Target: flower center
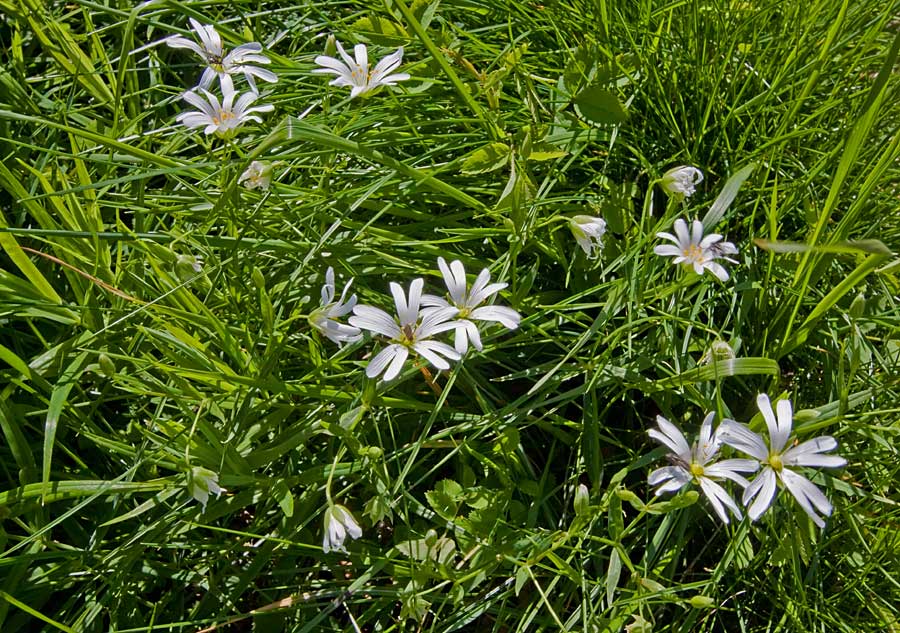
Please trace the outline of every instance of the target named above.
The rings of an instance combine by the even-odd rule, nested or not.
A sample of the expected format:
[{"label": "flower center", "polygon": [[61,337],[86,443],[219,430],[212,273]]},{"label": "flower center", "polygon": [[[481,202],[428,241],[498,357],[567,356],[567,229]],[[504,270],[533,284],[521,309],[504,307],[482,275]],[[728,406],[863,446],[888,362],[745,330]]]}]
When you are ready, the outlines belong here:
[{"label": "flower center", "polygon": [[690,464],[690,471],[693,476],[697,478],[704,476],[704,469],[699,463],[694,462]]},{"label": "flower center", "polygon": [[693,262],[702,263],[705,261],[704,250],[697,244],[692,243],[682,250],[682,254],[688,261]]},{"label": "flower center", "polygon": [[401,334],[398,342],[406,346],[411,346],[415,341],[415,333],[412,324],[404,324],[401,328]]},{"label": "flower center", "polygon": [[212,116],[212,122],[218,126],[222,125],[235,118],[235,116],[233,112],[223,110],[217,113],[217,116]]},{"label": "flower center", "polygon": [[218,73],[223,72],[224,68],[223,61],[223,57],[220,55],[211,54],[207,54],[207,62],[210,67],[211,68]]},{"label": "flower center", "polygon": [[777,454],[770,454],[768,459],[768,463],[776,472],[780,472],[783,468],[783,462],[781,456]]},{"label": "flower center", "polygon": [[355,82],[359,85],[367,85],[370,77],[369,73],[368,68],[363,68],[360,66],[355,66],[351,72],[351,76]]}]

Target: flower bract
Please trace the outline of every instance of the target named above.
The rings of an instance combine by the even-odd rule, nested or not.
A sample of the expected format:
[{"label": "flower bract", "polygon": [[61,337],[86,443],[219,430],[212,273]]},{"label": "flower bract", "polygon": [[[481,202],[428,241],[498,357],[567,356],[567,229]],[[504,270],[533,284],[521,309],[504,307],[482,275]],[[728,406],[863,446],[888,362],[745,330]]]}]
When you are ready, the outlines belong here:
[{"label": "flower bract", "polygon": [[383,85],[394,85],[399,81],[406,80],[411,77],[406,73],[399,73],[393,72],[402,64],[403,51],[402,47],[378,62],[370,72],[367,47],[363,44],[357,44],[354,48],[355,59],[349,56],[338,40],[336,44],[341,59],[325,55],[315,57],[315,63],[323,67],[312,70],[313,73],[326,74],[333,74],[337,77],[331,81],[330,85],[351,87],[351,98],[370,92]]},{"label": "flower bract", "polygon": [[835,449],[838,443],[833,437],[823,436],[797,444],[787,448],[792,430],[792,406],[789,400],[777,401],[777,417],[766,394],[760,394],[757,399],[757,405],[766,423],[769,434],[768,446],[761,436],[742,424],[728,420],[721,425],[719,433],[723,442],[759,460],[765,467],[745,490],[742,501],[748,508],[748,514],[752,520],[757,520],[771,505],[775,498],[779,482],[791,493],[802,508],[818,527],[824,527],[824,520],[818,513],[829,517],[832,511],[832,505],[826,496],[807,478],[795,471],[792,467],[823,467],[834,468],[844,466],[847,460],[839,456],[823,454]]},{"label": "flower bract", "polygon": [[726,256],[739,252],[732,243],[723,241],[723,235],[714,233],[704,236],[702,223],[698,220],[693,220],[690,231],[685,220],[678,218],[674,224],[675,235],[664,232],[657,233],[657,237],[672,241],[675,244],[665,244],[654,247],[654,251],[657,255],[674,257],[673,263],[692,267],[697,274],[702,274],[706,269],[722,281],[726,281],[729,277],[728,273],[725,268],[714,260],[720,258],[735,264],[737,261]]}]

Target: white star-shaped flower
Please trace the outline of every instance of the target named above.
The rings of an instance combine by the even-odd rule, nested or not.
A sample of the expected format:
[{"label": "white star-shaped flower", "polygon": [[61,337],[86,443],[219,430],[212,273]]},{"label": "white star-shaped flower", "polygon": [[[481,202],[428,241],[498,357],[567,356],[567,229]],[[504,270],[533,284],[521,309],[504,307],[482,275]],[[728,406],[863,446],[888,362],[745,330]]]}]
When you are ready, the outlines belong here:
[{"label": "white star-shaped flower", "polygon": [[397,313],[396,319],[381,309],[366,305],[358,305],[353,308],[354,316],[349,319],[351,325],[388,337],[390,344],[376,355],[367,365],[366,376],[373,378],[384,373],[383,380],[390,381],[398,375],[411,350],[421,356],[439,370],[449,369],[447,359],[458,360],[462,357],[454,348],[442,342],[430,340],[433,335],[455,328],[456,324],[451,320],[459,311],[454,307],[438,308],[420,311],[424,280],[418,277],[410,284],[408,300],[401,286],[394,282],[389,283]]},{"label": "white star-shaped flower", "polygon": [[703,181],[704,177],[702,171],[692,166],[678,166],[667,171],[660,180],[660,184],[667,194],[678,199],[689,197],[695,193],[696,185]]},{"label": "white star-shaped flower", "polygon": [[328,506],[324,515],[324,532],[322,549],[326,554],[332,551],[341,551],[346,553],[344,542],[347,536],[353,539],[361,538],[362,530],[350,511],[342,505],[336,504]]},{"label": "white star-shaped flower", "polygon": [[262,122],[256,113],[269,112],[275,108],[271,104],[249,107],[258,97],[256,93],[248,92],[238,96],[234,88],[232,80],[226,74],[221,83],[223,98],[220,104],[217,97],[205,89],[201,89],[206,98],[191,90],[183,95],[185,101],[197,108],[197,111],[185,112],[177,116],[177,120],[189,128],[203,127],[206,135],[214,133],[222,138],[229,138],[244,123],[248,121]]},{"label": "white star-shaped flower", "polygon": [[259,188],[267,191],[271,182],[271,177],[272,165],[259,161],[252,161],[245,171],[241,175],[238,180],[238,184],[242,184],[248,189],[254,189]]},{"label": "white star-shaped flower", "polygon": [[606,231],[606,223],[603,218],[585,215],[576,215],[569,219],[569,227],[578,244],[584,251],[588,258],[593,258],[595,250],[599,256],[599,253],[602,249],[602,238]]},{"label": "white star-shaped flower", "polygon": [[679,428],[662,416],[657,416],[658,429],[650,429],[647,434],[673,451],[667,456],[671,465],[654,470],[648,477],[649,485],[659,485],[654,494],[658,495],[679,490],[692,482],[698,485],[723,523],[730,523],[726,508],[738,519],[742,518],[739,507],[728,493],[716,480],[727,479],[745,487],[750,483],[740,474],[758,471],[759,463],[754,460],[742,459],[727,459],[713,463],[719,452],[721,442],[711,425],[715,414],[711,412],[703,420],[697,441],[691,447]]},{"label": "white star-shaped flower", "polygon": [[198,87],[208,89],[217,75],[220,79],[235,74],[244,74],[253,92],[258,93],[254,77],[273,83],[277,81],[277,74],[252,64],[268,64],[272,62],[267,56],[260,54],[262,47],[258,42],[243,44],[226,54],[220,37],[213,25],[204,25],[190,17],[190,24],[200,40],[200,44],[182,36],[171,36],[165,40],[169,47],[190,49],[201,57],[207,66],[202,75]]},{"label": "white star-shaped flower", "polygon": [[346,295],[352,283],[352,279],[346,284],[338,301],[334,301],[335,293],[335,277],[333,268],[329,267],[326,272],[326,281],[321,290],[321,302],[320,307],[313,311],[308,318],[310,324],[321,332],[326,337],[339,345],[345,342],[356,342],[362,337],[361,329],[338,322],[336,319],[346,315],[357,305],[357,298],[355,294],[345,301]]},{"label": "white star-shaped flower", "polygon": [[657,255],[674,257],[673,263],[692,267],[697,274],[702,274],[704,270],[708,270],[723,282],[729,278],[728,271],[714,260],[720,258],[733,263],[738,262],[726,255],[737,254],[738,250],[732,243],[723,241],[723,236],[715,233],[704,236],[702,223],[698,220],[694,220],[690,232],[685,221],[679,218],[674,223],[675,235],[664,232],[656,233],[657,237],[672,241],[675,245],[667,244],[655,246],[654,251]]},{"label": "white star-shaped flower", "polygon": [[719,436],[723,442],[757,459],[764,465],[763,469],[744,491],[742,502],[749,505],[748,514],[752,520],[757,520],[771,505],[776,495],[778,481],[792,494],[802,508],[818,527],[824,527],[825,523],[815,510],[826,516],[830,515],[833,508],[827,497],[810,480],[788,467],[819,467],[836,468],[846,465],[846,460],[840,456],[822,454],[837,448],[837,442],[832,436],[823,436],[786,448],[792,432],[792,406],[789,400],[780,400],[777,404],[777,418],[773,411],[769,397],[765,394],[760,394],[757,399],[757,405],[766,422],[769,434],[768,447],[760,435],[743,425],[727,419],[720,427]]},{"label": "white star-shaped flower", "polygon": [[201,503],[203,510],[205,511],[210,494],[215,494],[217,499],[224,490],[218,485],[218,474],[211,470],[204,467],[197,466],[192,468],[187,474],[187,483],[188,489],[193,498]]},{"label": "white star-shaped flower", "polygon": [[507,287],[506,283],[490,283],[490,272],[486,268],[481,271],[468,292],[464,265],[457,259],[449,264],[440,256],[437,261],[450,297],[450,301],[438,296],[426,294],[422,298],[422,305],[439,308],[454,307],[458,309],[455,324],[455,349],[461,354],[467,353],[469,341],[479,352],[483,348],[479,331],[474,321],[498,322],[511,330],[517,328],[521,318],[518,312],[509,307],[492,305],[482,306],[480,305],[501,290]]},{"label": "white star-shaped flower", "polygon": [[322,55],[315,57],[315,63],[323,67],[312,70],[315,74],[333,74],[337,77],[331,81],[330,85],[351,87],[351,98],[370,92],[383,85],[394,85],[399,81],[410,79],[410,74],[393,72],[402,64],[403,51],[402,47],[378,62],[373,70],[369,70],[367,47],[363,44],[357,44],[354,48],[355,60],[349,56],[340,43],[336,41],[337,49],[343,61],[333,57]]}]

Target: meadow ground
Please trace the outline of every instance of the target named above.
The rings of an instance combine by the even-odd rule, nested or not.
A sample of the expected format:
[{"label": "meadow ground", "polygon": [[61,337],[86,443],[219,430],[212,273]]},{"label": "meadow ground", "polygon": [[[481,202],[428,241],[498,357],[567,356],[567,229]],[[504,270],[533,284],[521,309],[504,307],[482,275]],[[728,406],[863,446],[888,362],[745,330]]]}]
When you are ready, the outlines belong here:
[{"label": "meadow ground", "polygon": [[0,0],[0,631],[410,631],[847,632],[900,630],[899,313],[900,1],[647,0],[242,1]]}]

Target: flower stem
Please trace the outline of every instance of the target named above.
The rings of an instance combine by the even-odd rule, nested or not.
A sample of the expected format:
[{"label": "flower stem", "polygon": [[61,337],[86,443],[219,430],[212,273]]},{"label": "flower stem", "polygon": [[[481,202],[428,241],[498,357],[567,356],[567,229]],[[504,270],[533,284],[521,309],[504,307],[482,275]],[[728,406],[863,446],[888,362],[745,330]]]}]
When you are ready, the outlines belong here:
[{"label": "flower stem", "polygon": [[423,365],[420,365],[419,368],[429,386],[438,398],[442,395],[442,389],[439,384],[437,384],[427,367]]}]

